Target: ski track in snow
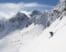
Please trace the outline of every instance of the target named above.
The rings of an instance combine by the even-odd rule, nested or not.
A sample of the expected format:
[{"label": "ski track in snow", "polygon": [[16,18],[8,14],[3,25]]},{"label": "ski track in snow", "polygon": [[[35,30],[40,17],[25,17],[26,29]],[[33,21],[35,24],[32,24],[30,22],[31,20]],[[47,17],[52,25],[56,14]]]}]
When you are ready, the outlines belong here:
[{"label": "ski track in snow", "polygon": [[[66,16],[64,16],[62,20],[59,20],[59,19],[54,22],[54,24],[53,24],[50,27],[45,30],[44,31],[40,36],[34,39],[35,40],[30,43],[26,46],[20,48],[20,52],[66,52],[66,25],[65,24],[66,24],[65,20],[66,21]],[[52,31],[56,31],[53,37],[49,39],[50,34],[49,33],[52,30]],[[57,25],[57,27],[53,27]],[[60,22],[59,24],[57,22]],[[58,25],[57,24],[58,24]],[[57,30],[57,31],[56,30]]]}]

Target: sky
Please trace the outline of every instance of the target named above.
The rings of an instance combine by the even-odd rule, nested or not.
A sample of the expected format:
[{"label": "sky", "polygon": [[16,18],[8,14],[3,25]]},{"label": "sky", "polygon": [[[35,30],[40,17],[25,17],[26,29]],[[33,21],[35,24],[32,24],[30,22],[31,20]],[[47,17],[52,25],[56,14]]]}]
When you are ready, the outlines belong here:
[{"label": "sky", "polygon": [[27,3],[36,2],[41,4],[52,5],[56,5],[57,4],[59,0],[0,0],[0,3],[17,3],[22,2]]}]

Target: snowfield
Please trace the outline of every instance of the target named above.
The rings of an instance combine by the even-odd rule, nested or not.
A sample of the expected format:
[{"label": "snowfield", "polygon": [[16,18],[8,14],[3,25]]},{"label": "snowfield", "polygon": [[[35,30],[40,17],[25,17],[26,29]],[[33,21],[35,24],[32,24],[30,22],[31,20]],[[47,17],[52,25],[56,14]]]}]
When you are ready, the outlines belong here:
[{"label": "snowfield", "polygon": [[[1,40],[0,41],[0,51],[3,52],[66,52],[66,48],[65,50],[66,46],[66,21],[65,23],[66,19],[66,15],[65,17],[64,15],[61,21],[59,17],[54,23],[52,23],[50,27],[47,27],[43,32],[43,28],[40,28],[43,26],[39,25],[35,25],[33,24],[28,27],[29,28],[25,28],[22,30],[18,30],[12,33],[10,34],[12,35],[7,36]],[[54,35],[52,38],[49,32],[52,31],[54,34]]]},{"label": "snowfield", "polygon": [[[20,52],[66,52],[66,21],[65,23],[66,19],[66,16],[64,16],[62,20],[58,19],[48,28],[38,37],[31,41],[33,42],[30,43],[26,46],[20,48]],[[56,33],[53,34],[55,35],[53,37],[49,38],[50,37],[50,33],[49,33],[51,30]],[[58,20],[59,23],[57,23]],[[55,27],[54,28],[54,26],[55,26]],[[56,29],[56,27],[57,27],[57,28]],[[52,30],[52,29],[53,29],[54,30]],[[55,31],[56,31],[57,32],[55,32]]]}]

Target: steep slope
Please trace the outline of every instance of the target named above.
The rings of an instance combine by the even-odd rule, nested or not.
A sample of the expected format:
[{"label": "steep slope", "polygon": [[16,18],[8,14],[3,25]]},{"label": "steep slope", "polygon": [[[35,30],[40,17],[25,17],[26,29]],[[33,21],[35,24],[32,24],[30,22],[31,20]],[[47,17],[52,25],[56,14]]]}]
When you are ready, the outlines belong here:
[{"label": "steep slope", "polygon": [[[66,52],[66,48],[65,50],[66,46],[66,34],[65,36],[66,32],[66,21],[65,23],[66,19],[66,16],[63,16],[63,19],[61,21],[60,18],[55,21],[50,27],[45,30],[44,31],[38,38],[36,38],[30,43],[26,46],[20,48],[20,52]],[[54,36],[50,38],[50,32],[49,34],[50,31],[54,32]]]}]

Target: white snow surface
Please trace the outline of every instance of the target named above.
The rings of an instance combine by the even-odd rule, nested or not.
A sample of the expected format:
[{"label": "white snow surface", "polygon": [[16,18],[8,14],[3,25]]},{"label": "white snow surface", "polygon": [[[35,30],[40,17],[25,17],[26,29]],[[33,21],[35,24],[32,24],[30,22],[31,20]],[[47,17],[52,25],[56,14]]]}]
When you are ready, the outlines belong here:
[{"label": "white snow surface", "polygon": [[[19,52],[66,52],[66,21],[65,23],[66,19],[66,16],[64,16],[62,20],[58,19],[48,28],[41,33],[40,36],[31,41],[28,45],[21,47]],[[54,35],[51,39],[50,36],[49,31],[50,33],[50,31],[54,32]]]},{"label": "white snow surface", "polygon": [[[19,52],[20,47],[24,45],[26,45],[26,42],[28,45],[30,41],[31,43],[31,40],[35,38],[36,36],[40,36],[38,35],[42,32],[43,28],[41,25],[36,25],[32,24],[32,25],[27,28],[26,28],[22,30],[18,30],[9,34],[9,35],[0,40],[0,51],[3,52]],[[40,30],[39,31],[39,29],[40,29]]]}]

